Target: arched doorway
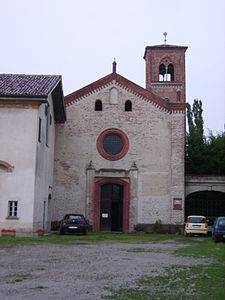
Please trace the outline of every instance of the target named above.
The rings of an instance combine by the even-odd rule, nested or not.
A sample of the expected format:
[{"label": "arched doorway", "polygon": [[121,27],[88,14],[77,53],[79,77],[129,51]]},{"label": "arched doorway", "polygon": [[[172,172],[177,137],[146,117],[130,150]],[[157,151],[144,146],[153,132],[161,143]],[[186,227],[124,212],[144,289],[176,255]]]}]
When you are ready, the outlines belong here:
[{"label": "arched doorway", "polygon": [[[130,178],[126,177],[118,177],[114,178],[106,177],[95,177],[94,184],[94,189],[93,206],[90,207],[90,213],[94,212],[93,213],[93,230],[98,232],[98,231],[102,230],[129,232],[129,226],[133,226],[132,221],[131,224],[129,219],[130,201]],[[101,219],[107,219],[111,217],[107,225],[107,221]]]},{"label": "arched doorway", "polygon": [[118,184],[105,184],[101,186],[100,212],[100,230],[103,231],[122,231],[123,213],[123,186]]},{"label": "arched doorway", "polygon": [[214,217],[223,216],[225,215],[225,193],[221,192],[213,191],[200,191],[189,194],[186,198],[185,201],[185,221],[188,215],[203,215],[207,217],[211,217],[210,216]]}]

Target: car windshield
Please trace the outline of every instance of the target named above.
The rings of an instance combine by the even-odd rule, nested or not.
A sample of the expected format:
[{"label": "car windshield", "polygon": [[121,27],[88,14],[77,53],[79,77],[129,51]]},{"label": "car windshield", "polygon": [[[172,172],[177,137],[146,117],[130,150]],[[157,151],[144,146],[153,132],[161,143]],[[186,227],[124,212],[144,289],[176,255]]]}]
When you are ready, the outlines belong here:
[{"label": "car windshield", "polygon": [[191,216],[193,217],[189,217],[189,223],[204,223],[205,221],[205,217],[197,216]]}]

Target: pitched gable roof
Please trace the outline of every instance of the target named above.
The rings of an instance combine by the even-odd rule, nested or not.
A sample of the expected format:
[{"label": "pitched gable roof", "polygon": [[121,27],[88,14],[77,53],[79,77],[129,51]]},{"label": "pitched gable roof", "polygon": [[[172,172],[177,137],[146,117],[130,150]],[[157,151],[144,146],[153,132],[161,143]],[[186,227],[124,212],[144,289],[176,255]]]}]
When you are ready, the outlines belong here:
[{"label": "pitched gable roof", "polygon": [[60,75],[36,75],[14,74],[0,74],[0,98],[8,99],[14,99],[22,101],[40,99],[40,101],[46,101],[46,99],[52,92],[53,100],[54,110],[56,122],[65,122],[66,118],[66,114],[64,102],[64,98],[62,86],[62,79]]},{"label": "pitched gable roof", "polygon": [[170,103],[166,100],[154,94],[124,77],[114,72],[84,87],[66,96],[65,95],[65,100],[66,106],[68,106],[95,92],[112,84],[118,85],[119,86],[142,98],[146,101],[149,102],[158,107],[168,111],[185,111],[185,103]]},{"label": "pitched gable roof", "polygon": [[55,75],[34,75],[14,74],[0,74],[0,96],[11,97],[11,96],[24,97],[47,97],[51,92],[56,85],[61,79],[61,76]]}]

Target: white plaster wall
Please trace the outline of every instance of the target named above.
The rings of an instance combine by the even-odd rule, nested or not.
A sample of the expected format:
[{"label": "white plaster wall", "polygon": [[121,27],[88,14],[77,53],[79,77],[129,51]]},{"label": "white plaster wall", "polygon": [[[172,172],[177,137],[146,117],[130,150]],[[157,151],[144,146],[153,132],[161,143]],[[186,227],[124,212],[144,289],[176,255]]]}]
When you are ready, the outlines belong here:
[{"label": "white plaster wall", "polygon": [[[31,108],[5,108],[1,107],[0,112],[0,160],[5,161],[14,166],[13,173],[8,173],[2,170],[0,173],[0,228],[14,228],[17,230],[31,231],[33,227],[33,202],[34,196],[35,174],[36,139],[37,125],[37,109]],[[15,220],[7,219],[8,213],[8,201],[18,201],[18,219]]]},{"label": "white plaster wall", "polygon": [[[54,173],[54,199],[55,203],[53,219],[57,220],[65,213],[70,212],[85,213],[86,189],[86,168],[92,159],[96,171],[102,168],[111,169],[122,169],[129,170],[133,161],[135,161],[138,167],[138,187],[136,187],[138,205],[136,205],[137,212],[135,212],[136,219],[136,223],[154,223],[157,219],[161,219],[164,224],[171,223],[172,208],[171,197],[171,159],[172,153],[171,138],[172,134],[171,129],[172,123],[171,114],[162,110],[120,87],[111,85],[67,107],[67,122],[62,125],[57,125],[56,136],[55,170]],[[109,161],[100,156],[96,147],[96,142],[100,133],[107,128],[118,128],[125,132],[129,139],[130,143],[130,147],[127,155],[118,161]],[[124,105],[126,100],[131,100],[133,107],[132,112],[124,112]],[[103,104],[103,111],[95,111],[94,106],[97,99],[101,100]],[[110,92],[113,86],[117,89],[117,94],[114,89],[117,99],[112,99]]]},{"label": "white plaster wall", "polygon": [[[49,230],[50,228],[51,216],[52,204],[52,200],[48,197],[52,194],[53,178],[54,152],[55,138],[55,124],[53,108],[53,101],[51,96],[49,96],[48,101],[49,105],[48,118],[48,146],[46,143],[46,135],[47,117],[45,113],[45,108],[47,104],[42,104],[39,108],[36,123],[38,127],[39,118],[43,119],[42,120],[42,127],[41,142],[38,141],[38,130],[36,133],[36,152],[35,181],[34,213],[34,231],[39,227],[44,227]],[[50,114],[52,117],[52,122],[50,125]]]}]

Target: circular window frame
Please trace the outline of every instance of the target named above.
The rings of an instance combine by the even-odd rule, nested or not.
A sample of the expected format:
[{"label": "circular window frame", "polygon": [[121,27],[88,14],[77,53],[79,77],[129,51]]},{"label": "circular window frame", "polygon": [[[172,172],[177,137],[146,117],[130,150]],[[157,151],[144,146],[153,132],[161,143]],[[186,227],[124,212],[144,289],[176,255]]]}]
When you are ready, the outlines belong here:
[{"label": "circular window frame", "polygon": [[[120,160],[122,158],[126,155],[129,149],[129,140],[127,136],[124,132],[119,129],[115,128],[111,128],[103,131],[99,136],[96,143],[99,154],[106,159],[112,161]],[[123,147],[121,151],[117,154],[113,155],[108,154],[104,149],[103,146],[103,142],[105,137],[112,134],[117,135],[122,139],[123,143]]]}]

